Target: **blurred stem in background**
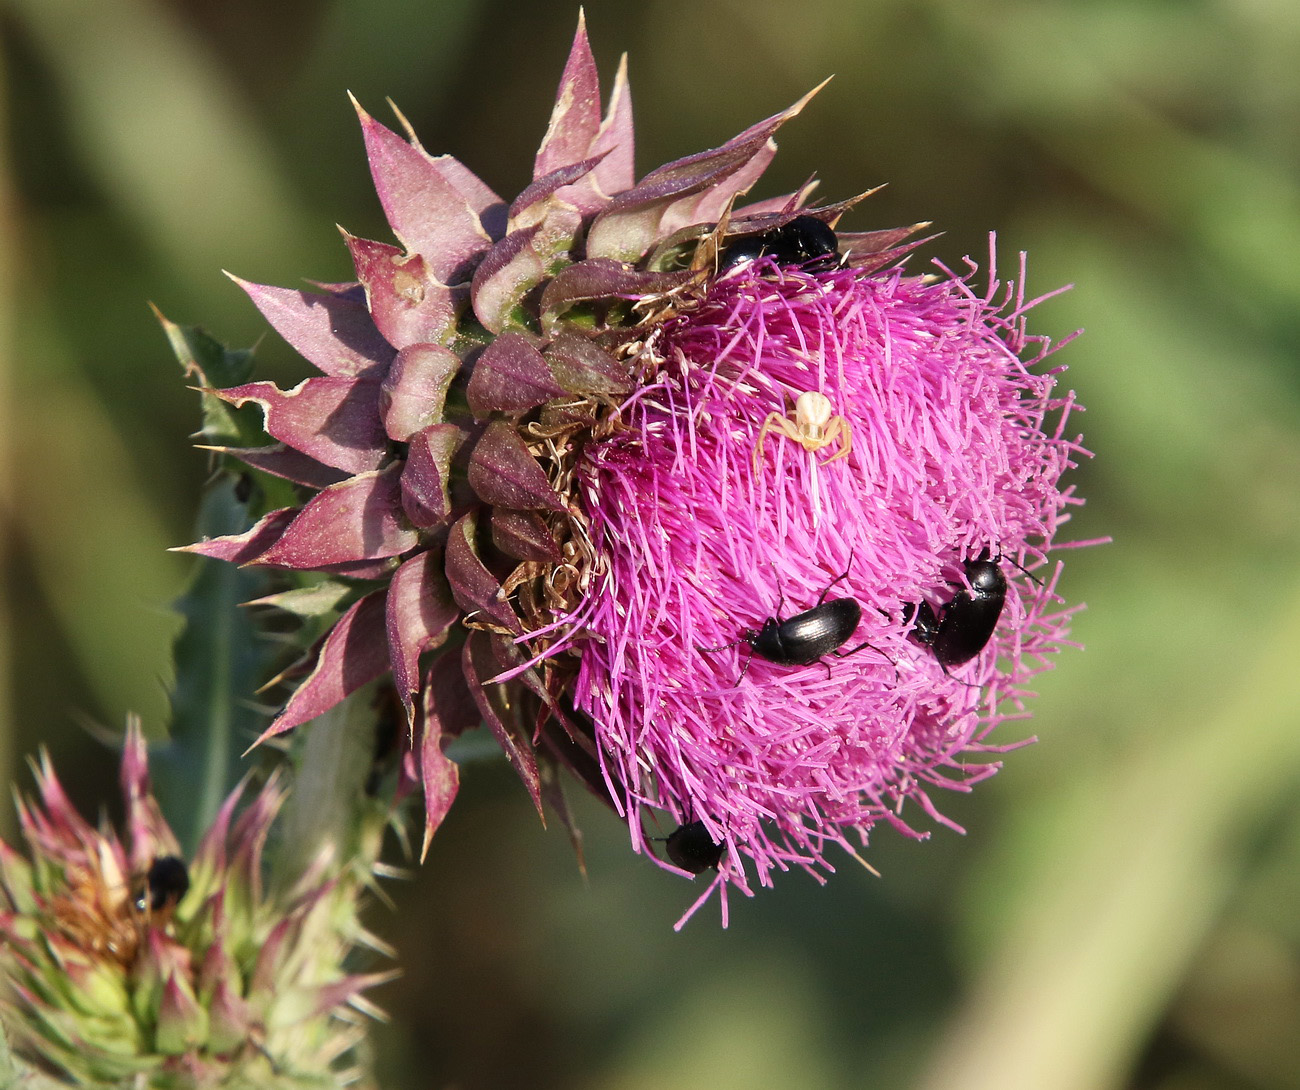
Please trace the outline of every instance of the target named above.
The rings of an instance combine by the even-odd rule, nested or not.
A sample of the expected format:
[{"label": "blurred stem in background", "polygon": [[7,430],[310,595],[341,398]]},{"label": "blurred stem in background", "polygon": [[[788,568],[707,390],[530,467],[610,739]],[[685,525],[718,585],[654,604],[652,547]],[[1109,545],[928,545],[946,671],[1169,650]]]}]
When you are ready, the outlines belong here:
[{"label": "blurred stem in background", "polygon": [[209,270],[221,269],[232,254],[310,253],[334,241],[310,218],[284,180],[270,139],[253,120],[225,71],[161,0],[8,0],[49,61],[79,150],[105,191],[175,276],[200,278],[188,286],[197,298],[212,294],[219,283]]},{"label": "blurred stem in background", "polygon": [[1050,862],[1003,898],[996,934],[984,934],[983,964],[973,989],[919,1090],[1086,1090],[1122,1085],[1147,1036],[1252,861],[1245,847],[1267,820],[1291,799],[1300,776],[1300,730],[1296,729],[1300,676],[1293,668],[1300,653],[1300,591],[1294,587],[1253,666],[1228,686],[1222,706],[1199,722],[1188,721],[1178,749],[1171,751],[1164,732],[1156,730],[1127,757],[1101,770],[1094,790],[1061,807],[1039,851]]},{"label": "blurred stem in background", "polygon": [[[1129,568],[1142,582],[1125,584],[1146,607],[1099,622],[1103,642],[1144,648],[1129,664],[1156,697],[1150,717],[1133,708],[1123,722],[1135,735],[1077,768],[1074,786],[1050,799],[1024,800],[1011,821],[1022,832],[1034,825],[1033,852],[980,884],[975,984],[920,1083],[922,1090],[1094,1090],[1122,1085],[1257,860],[1249,847],[1293,802],[1300,779],[1300,682],[1293,665],[1300,652],[1300,589],[1274,595],[1258,575],[1273,571],[1283,588],[1295,578],[1295,539],[1279,534],[1274,562],[1262,570],[1223,558],[1269,542],[1274,519],[1294,521],[1295,503],[1269,508],[1276,462],[1254,453],[1227,424],[1285,429],[1296,399],[1284,386],[1285,355],[1246,375],[1221,363],[1245,348],[1240,333],[1202,312],[1191,319],[1172,302],[1185,287],[1148,257],[1141,266],[1127,248],[1062,218],[1039,227],[1070,257],[1111,343],[1106,361],[1086,359],[1096,343],[1083,342],[1084,366],[1115,375],[1089,407],[1103,410],[1104,424],[1134,505],[1166,534],[1121,536],[1109,566]],[[1202,270],[1236,286],[1241,326],[1261,312],[1292,313],[1300,302],[1300,264],[1269,259],[1300,248],[1300,188],[1273,164],[1216,135],[1194,134],[1141,102],[1040,8],[1018,7],[994,26],[959,4],[932,5],[983,102],[1019,116],[1032,137],[1094,186],[1180,242]],[[1109,731],[1105,699],[1093,702],[1080,686],[1075,728]],[[1266,1085],[1288,1084],[1291,1076],[1270,1057],[1252,1071]],[[1218,684],[1199,704],[1193,664],[1201,659]],[[1171,536],[1196,559],[1179,562]],[[1205,622],[1186,630],[1180,622],[1204,614]],[[1219,341],[1223,356],[1202,358]]]},{"label": "blurred stem in background", "polygon": [[286,894],[323,854],[342,869],[352,869],[368,877],[378,858],[385,808],[366,799],[365,784],[370,771],[376,736],[375,686],[365,686],[310,723],[293,740],[294,771],[293,788],[283,813],[272,870],[273,886]]},{"label": "blurred stem in background", "polygon": [[[9,571],[11,542],[14,524],[11,407],[13,403],[13,364],[15,301],[15,263],[22,250],[16,196],[12,181],[9,157],[10,142],[8,126],[8,73],[0,50],[0,573]],[[11,679],[13,675],[11,640],[15,631],[7,580],[0,579],[0,783],[12,783],[15,727]],[[0,817],[0,840],[12,837],[12,818],[7,809]]]}]

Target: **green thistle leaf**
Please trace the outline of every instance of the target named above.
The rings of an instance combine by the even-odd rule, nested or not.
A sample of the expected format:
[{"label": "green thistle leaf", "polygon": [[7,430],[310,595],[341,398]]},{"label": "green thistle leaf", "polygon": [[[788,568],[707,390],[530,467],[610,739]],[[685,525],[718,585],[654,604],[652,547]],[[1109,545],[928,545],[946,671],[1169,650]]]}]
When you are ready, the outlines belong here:
[{"label": "green thistle leaf", "polygon": [[[266,574],[199,557],[191,585],[175,606],[186,620],[174,650],[176,675],[169,744],[157,753],[154,766],[156,792],[164,811],[172,820],[186,855],[190,855],[240,774],[239,757],[265,726],[265,716],[254,706],[254,693],[270,674],[274,648],[241,604],[266,592],[268,581]],[[207,490],[200,508],[198,529],[204,537],[241,532],[250,522],[247,507],[236,498],[237,482],[224,473]]]},{"label": "green thistle leaf", "polygon": [[[197,387],[206,390],[243,383],[252,374],[254,353],[251,349],[235,350],[228,349],[198,326],[178,326],[155,309],[155,313],[185,374]],[[198,434],[204,442],[215,445],[252,446],[268,440],[261,426],[261,416],[255,407],[237,409],[206,392],[202,394],[203,425]]]}]

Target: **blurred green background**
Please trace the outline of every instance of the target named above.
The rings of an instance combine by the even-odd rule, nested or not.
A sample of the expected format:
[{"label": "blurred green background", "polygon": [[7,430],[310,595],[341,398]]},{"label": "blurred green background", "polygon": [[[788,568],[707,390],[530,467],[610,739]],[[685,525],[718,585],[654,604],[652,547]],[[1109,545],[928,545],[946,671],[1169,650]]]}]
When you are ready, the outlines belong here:
[{"label": "blurred green background", "polygon": [[[629,52],[642,170],[722,141],[834,73],[837,78],[787,130],[760,196],[792,189],[815,168],[830,199],[890,182],[845,224],[859,230],[929,219],[946,232],[920,259],[983,257],[993,228],[1009,273],[1017,250],[1030,250],[1030,289],[1076,286],[1033,314],[1037,332],[1088,331],[1059,357],[1089,411],[1079,420],[1097,457],[1073,477],[1088,502],[1065,537],[1115,536],[1115,544],[1069,556],[1062,591],[1089,608],[1034,707],[1039,745],[1013,754],[1001,776],[945,807],[970,832],[911,844],[882,829],[870,854],[883,880],[847,864],[824,890],[799,874],[733,908],[731,930],[720,932],[713,905],[678,936],[670,926],[696,891],[629,853],[619,824],[581,799],[591,879],[583,884],[562,831],[543,832],[504,764],[469,765],[461,796],[422,869],[369,918],[399,948],[405,977],[375,995],[393,1019],[374,1034],[383,1086],[405,1088],[912,1088],[920,1090],[1284,1090],[1300,1086],[1300,6],[1293,0],[803,0],[592,0],[586,14],[605,78]],[[4,561],[0,738],[10,774],[39,744],[49,747],[90,809],[112,796],[113,758],[83,731],[138,711],[161,734],[175,599],[191,563],[163,550],[189,539],[205,460],[186,445],[197,411],[145,301],[234,345],[252,345],[267,329],[221,268],[274,285],[351,278],[335,222],[364,237],[387,238],[345,89],[383,119],[391,95],[433,152],[453,152],[507,197],[525,185],[577,16],[572,0],[524,5],[497,0],[0,0],[4,157],[0,170],[0,482]],[[260,376],[293,381],[307,370],[272,334],[259,347]]]}]

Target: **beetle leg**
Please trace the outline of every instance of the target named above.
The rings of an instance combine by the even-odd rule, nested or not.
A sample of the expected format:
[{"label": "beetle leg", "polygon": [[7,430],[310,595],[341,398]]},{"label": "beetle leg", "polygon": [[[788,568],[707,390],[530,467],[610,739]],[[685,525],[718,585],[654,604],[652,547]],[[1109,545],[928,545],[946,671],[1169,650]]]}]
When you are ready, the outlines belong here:
[{"label": "beetle leg", "polygon": [[956,682],[968,688],[973,688],[980,689],[983,687],[977,683],[966,681],[953,674],[945,664],[939,663],[942,672],[948,679]]},{"label": "beetle leg", "polygon": [[821,606],[830,590],[835,584],[845,579],[849,574],[851,570],[855,552],[851,551],[849,561],[849,565],[842,574],[833,579],[826,587],[817,601],[814,608]]},{"label": "beetle leg", "polygon": [[[736,639],[718,647],[696,647],[697,651],[704,653],[718,652],[727,649],[740,643],[749,643],[743,634]],[[738,686],[743,679],[747,672],[753,657],[753,647],[750,643],[750,650],[735,684]]]},{"label": "beetle leg", "polygon": [[848,651],[835,650],[830,653],[838,658],[845,658],[865,648],[873,650],[893,666],[895,674],[895,685],[898,681],[898,672],[897,663],[887,654],[867,641],[865,641]]},{"label": "beetle leg", "polygon": [[752,645],[751,644],[749,654],[746,659],[742,670],[733,687],[738,687],[746,674],[752,661],[753,655],[754,654]]}]

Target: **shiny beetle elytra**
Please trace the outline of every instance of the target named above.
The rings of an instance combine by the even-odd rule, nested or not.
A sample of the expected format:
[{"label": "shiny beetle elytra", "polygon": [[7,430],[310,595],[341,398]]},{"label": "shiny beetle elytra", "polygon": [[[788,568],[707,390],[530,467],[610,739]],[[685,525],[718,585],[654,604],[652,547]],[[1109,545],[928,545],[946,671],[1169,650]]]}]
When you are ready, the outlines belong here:
[{"label": "shiny beetle elytra", "polygon": [[735,640],[717,647],[700,647],[701,652],[716,652],[743,642],[751,649],[737,682],[744,678],[754,653],[774,663],[792,666],[806,665],[820,660],[828,654],[843,658],[871,645],[867,640],[848,651],[837,650],[848,641],[860,623],[861,607],[854,598],[825,599],[832,586],[847,577],[849,568],[832,581],[822,593],[815,606],[784,620],[777,614],[766,619],[759,630],[744,632]]},{"label": "shiny beetle elytra", "polygon": [[699,874],[704,871],[718,866],[725,850],[724,845],[713,842],[703,822],[697,820],[681,826],[666,838],[666,851],[672,863],[681,869],[693,874]]},{"label": "shiny beetle elytra", "polygon": [[783,620],[778,615],[767,618],[759,631],[744,634],[741,638],[753,651],[769,661],[784,665],[805,665],[816,661],[839,648],[850,638],[860,622],[861,609],[857,601],[850,597],[820,601],[812,608]]},{"label": "shiny beetle elytra", "polygon": [[833,229],[813,216],[801,215],[781,226],[753,236],[742,236],[722,249],[718,258],[718,271],[721,272],[761,256],[767,256],[780,265],[801,265],[815,262],[817,267],[832,266],[839,261],[838,240]]},{"label": "shiny beetle elytra", "polygon": [[969,589],[962,588],[936,612],[928,602],[910,603],[903,606],[903,621],[911,624],[910,637],[930,649],[943,668],[961,665],[976,657],[991,640],[1005,603],[1008,585],[1000,566],[1000,559],[990,559],[986,550],[979,558],[962,562]]}]

